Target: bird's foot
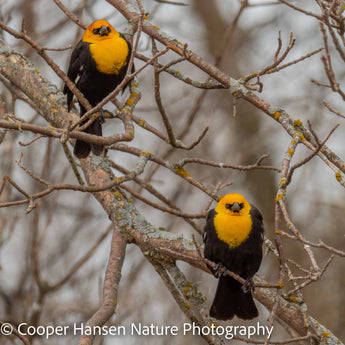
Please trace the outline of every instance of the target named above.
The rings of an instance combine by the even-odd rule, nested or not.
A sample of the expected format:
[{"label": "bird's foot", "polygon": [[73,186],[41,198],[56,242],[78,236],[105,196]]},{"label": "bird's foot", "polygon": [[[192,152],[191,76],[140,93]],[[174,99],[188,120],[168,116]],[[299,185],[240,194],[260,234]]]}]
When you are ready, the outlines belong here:
[{"label": "bird's foot", "polygon": [[113,113],[105,109],[100,109],[99,114],[99,119],[102,125],[104,123],[106,118],[113,118],[115,117]]},{"label": "bird's foot", "polygon": [[215,267],[213,269],[214,276],[217,278],[220,278],[224,273],[223,268],[225,268],[225,267],[222,263],[218,262],[220,263],[217,263]]},{"label": "bird's foot", "polygon": [[245,282],[242,286],[241,288],[244,293],[248,293],[250,291],[254,291],[255,286],[254,283],[252,276],[251,278],[247,278]]},{"label": "bird's foot", "polygon": [[104,110],[102,109],[100,109],[99,112],[98,111],[100,117],[99,118],[100,123],[103,124],[105,121],[106,114]]}]

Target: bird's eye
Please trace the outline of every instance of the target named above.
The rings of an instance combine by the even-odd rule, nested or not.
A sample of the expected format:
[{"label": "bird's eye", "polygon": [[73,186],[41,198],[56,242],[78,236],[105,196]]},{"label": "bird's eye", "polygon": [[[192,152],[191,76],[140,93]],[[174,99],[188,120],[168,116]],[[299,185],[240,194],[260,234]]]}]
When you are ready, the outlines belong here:
[{"label": "bird's eye", "polygon": [[110,33],[111,32],[111,28],[109,27],[107,27],[107,32]]},{"label": "bird's eye", "polygon": [[232,204],[227,204],[224,206],[228,209],[232,209],[230,208],[234,205]]},{"label": "bird's eye", "polygon": [[239,204],[241,209],[245,208],[244,207],[244,203],[241,203]]},{"label": "bird's eye", "polygon": [[92,33],[96,35],[99,33],[99,29],[93,29]]}]

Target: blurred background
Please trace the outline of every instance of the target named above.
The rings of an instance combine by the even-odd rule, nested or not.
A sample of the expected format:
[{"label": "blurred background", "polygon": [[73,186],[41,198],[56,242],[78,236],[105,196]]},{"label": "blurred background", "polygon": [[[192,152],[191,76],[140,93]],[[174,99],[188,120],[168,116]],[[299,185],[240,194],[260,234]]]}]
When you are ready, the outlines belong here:
[{"label": "blurred background", "polygon": [[[102,294],[102,284],[110,246],[111,224],[103,210],[92,196],[70,191],[59,191],[38,201],[38,208],[25,215],[26,205],[0,209],[0,319],[14,324],[35,322],[45,325],[67,325],[74,322],[85,322],[97,308]],[[182,6],[151,0],[144,0],[143,5],[151,22],[183,43],[208,62],[215,64],[225,73],[237,79],[259,70],[273,62],[280,31],[284,50],[292,32],[297,42],[285,61],[289,62],[323,46],[322,38],[317,20],[274,1],[252,0],[237,17],[242,1],[206,0],[177,0]],[[233,98],[228,90],[205,90],[194,88],[162,72],[161,77],[161,93],[163,102],[177,137],[184,132],[183,142],[191,144],[208,125],[209,130],[205,138],[191,151],[175,150],[137,125],[135,139],[129,145],[148,151],[173,163],[185,157],[194,157],[240,165],[252,164],[263,154],[270,153],[264,164],[280,168],[291,138],[280,126],[265,114],[242,100],[237,100],[237,115],[233,117]],[[294,119],[309,120],[320,139],[324,138],[335,124],[341,124],[326,144],[343,158],[344,138],[344,120],[330,113],[322,104],[324,99],[341,112],[345,113],[343,101],[328,88],[315,85],[309,80],[328,81],[319,54],[276,73],[261,78],[264,88],[260,97],[286,110]],[[344,251],[344,212],[345,194],[333,173],[320,159],[315,158],[296,171],[287,192],[287,206],[293,222],[307,239],[316,242],[320,238],[328,244]],[[150,264],[135,245],[128,245],[125,259],[116,315],[112,320],[112,324],[127,325],[132,323],[180,325],[187,320]],[[20,146],[18,141],[27,142],[34,137],[31,133],[8,132],[0,147],[0,178],[8,175],[28,192],[35,193],[42,188],[14,163],[23,152],[23,164],[37,175],[52,183],[77,183],[59,142],[51,139],[41,139],[28,146]],[[76,44],[83,33],[51,0],[0,0],[0,20],[19,31],[23,20],[27,34],[42,46],[57,48]],[[239,192],[258,208],[263,214],[267,237],[273,240],[275,196],[280,176],[275,171],[255,170],[248,172],[189,164],[185,168],[192,176],[205,185],[233,182],[219,194]],[[345,296],[344,260],[336,257],[321,280],[309,285],[302,291],[311,315],[341,339],[345,338]],[[197,213],[202,211],[210,199],[206,195],[167,170],[149,163],[142,177],[186,212]],[[105,1],[65,1],[64,5],[87,25],[97,19],[105,18],[121,33],[127,24],[123,16]],[[165,133],[165,129],[155,103],[153,67],[148,67],[138,76],[141,99],[134,113]],[[190,238],[193,233],[201,241],[200,235],[182,219],[154,209],[135,199],[138,210],[154,225]],[[97,338],[95,343],[120,344],[205,344],[201,337],[177,336],[173,337],[125,337]],[[15,96],[0,82],[0,96],[8,112],[33,123],[47,126],[46,121],[24,102]],[[26,55],[48,80],[62,90],[62,82],[36,52],[24,43],[2,31],[1,40]],[[51,284],[60,280],[95,244],[99,244],[85,264],[65,283],[40,300],[35,281],[39,270],[40,279]],[[212,302],[217,282],[214,278],[181,262],[179,266],[190,280],[200,282],[200,289],[207,297],[207,309]],[[308,270],[310,264],[302,246],[292,240],[283,240],[286,255]],[[264,258],[259,274],[274,283],[279,278],[277,260],[269,255]],[[208,76],[188,63],[183,62],[173,67],[195,80],[206,81]],[[109,155],[116,163],[128,169],[135,167],[136,158],[113,150]],[[71,50],[48,52],[56,63],[66,72]],[[246,325],[266,322],[269,312],[257,302],[260,317],[248,323],[237,319],[223,324]],[[0,202],[20,200],[22,196],[7,184],[0,196]],[[151,39],[142,33],[137,52],[151,57]],[[344,78],[343,64],[331,48],[337,80],[341,83]],[[105,123],[105,135],[122,131],[122,123],[116,119]],[[276,322],[272,339],[286,339],[289,335],[284,326]],[[321,268],[331,254],[322,250],[313,250]],[[299,144],[293,164],[310,153]],[[298,5],[312,11],[318,11],[313,1],[300,0]],[[178,57],[170,52],[158,61],[164,64]],[[55,337],[49,340],[50,345],[63,343],[67,338]],[[147,197],[153,197],[130,182],[131,187]],[[0,344],[9,344],[9,338],[1,337]],[[195,220],[202,229],[205,220]],[[45,344],[46,340],[39,338],[34,343]],[[143,63],[136,59],[135,64],[138,69]],[[193,116],[191,127],[187,121]],[[125,100],[128,90],[120,100]]]}]

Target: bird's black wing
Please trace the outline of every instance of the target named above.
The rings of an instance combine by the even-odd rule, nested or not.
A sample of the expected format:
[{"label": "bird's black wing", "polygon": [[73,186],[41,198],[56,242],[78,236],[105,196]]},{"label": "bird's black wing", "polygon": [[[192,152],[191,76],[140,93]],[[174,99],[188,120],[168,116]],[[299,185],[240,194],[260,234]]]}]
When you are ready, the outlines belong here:
[{"label": "bird's black wing", "polygon": [[206,221],[206,224],[204,228],[203,237],[203,241],[206,246],[207,241],[208,241],[210,233],[214,234],[214,226],[213,221],[216,214],[215,210],[213,209],[211,209],[208,213]]},{"label": "bird's black wing", "polygon": [[[215,263],[221,263],[222,253],[224,249],[223,247],[228,245],[218,239],[216,231],[214,225],[214,219],[217,213],[215,209],[211,209],[208,213],[206,223],[203,234],[204,250],[204,257],[209,260]],[[215,275],[214,267],[207,265],[211,272]]]},{"label": "bird's black wing", "polygon": [[[70,80],[76,83],[83,71],[88,60],[90,55],[89,48],[89,43],[80,41],[76,46],[72,53],[68,70],[67,74]],[[65,85],[63,91],[64,94],[67,94],[67,100],[68,110],[70,110],[72,104],[73,94],[66,84]]]},{"label": "bird's black wing", "polygon": [[251,204],[251,208],[250,213],[252,217],[253,218],[257,219],[262,225],[263,223],[263,218],[261,214],[257,208]]},{"label": "bird's black wing", "polygon": [[260,212],[255,206],[251,205],[250,215],[251,215],[253,222],[253,229],[256,235],[259,235],[261,239],[261,243],[263,241],[264,237],[264,231],[263,218]]}]

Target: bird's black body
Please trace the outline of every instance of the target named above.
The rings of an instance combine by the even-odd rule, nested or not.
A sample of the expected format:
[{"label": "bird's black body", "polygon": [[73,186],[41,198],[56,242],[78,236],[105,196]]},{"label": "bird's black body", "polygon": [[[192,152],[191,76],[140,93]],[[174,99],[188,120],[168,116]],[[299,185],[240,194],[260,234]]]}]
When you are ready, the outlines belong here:
[{"label": "bird's black body", "polygon": [[[119,85],[125,77],[128,67],[128,63],[131,53],[131,45],[127,42],[129,51],[126,62],[120,70],[113,74],[108,74],[100,72],[97,68],[96,63],[93,58],[90,51],[90,43],[81,40],[73,50],[67,75],[74,82],[76,82],[76,86],[88,101],[93,108],[95,106],[101,101]],[[79,158],[86,158],[91,150],[96,155],[100,155],[103,151],[103,145],[91,144],[77,140],[74,149],[74,154]],[[88,133],[102,136],[102,128],[100,119],[97,119],[84,131]],[[67,96],[68,111],[72,106],[73,94],[66,84],[63,91]],[[80,108],[80,116],[86,113],[85,109],[79,102]],[[111,40],[109,40],[109,44],[111,44]],[[122,35],[119,36],[124,39]]]},{"label": "bird's black body", "polygon": [[[204,257],[217,264],[221,264],[231,271],[239,275],[246,280],[251,279],[259,268],[262,260],[262,252],[263,234],[264,230],[262,217],[259,211],[253,206],[248,204],[250,209],[249,214],[252,221],[252,227],[248,237],[242,243],[235,247],[231,248],[229,244],[219,239],[214,224],[214,220],[217,213],[215,209],[210,210],[207,217],[207,221],[204,230]],[[210,316],[223,320],[232,319],[236,314],[239,318],[246,319],[251,319],[259,315],[250,291],[245,293],[242,289],[242,284],[237,281],[233,278],[227,275],[223,275],[219,278],[219,282],[214,300],[210,310]],[[211,271],[215,274],[214,268],[209,267]]]}]

